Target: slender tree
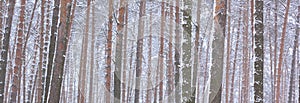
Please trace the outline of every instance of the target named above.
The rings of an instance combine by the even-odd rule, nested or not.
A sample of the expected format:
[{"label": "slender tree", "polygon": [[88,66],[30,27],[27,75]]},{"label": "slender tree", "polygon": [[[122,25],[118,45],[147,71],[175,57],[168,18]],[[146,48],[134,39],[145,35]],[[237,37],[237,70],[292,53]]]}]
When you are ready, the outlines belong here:
[{"label": "slender tree", "polygon": [[[281,95],[280,90],[281,80],[282,70],[281,70],[283,62],[284,46],[285,37],[286,33],[287,23],[288,16],[290,5],[290,0],[287,0],[286,10],[285,13],[284,18],[284,22],[282,32],[281,38],[280,51],[279,57],[278,70],[278,75],[276,80],[278,81],[276,81],[277,87],[276,86],[275,97],[276,95],[275,100],[276,98],[275,103],[279,103],[280,101],[280,93]],[[263,3],[263,1],[259,1],[262,3]],[[262,74],[262,69],[261,71],[261,76]],[[263,12],[262,10],[261,12]],[[261,18],[263,18],[262,16]],[[261,94],[263,94],[262,92]]]},{"label": "slender tree", "polygon": [[124,26],[125,8],[125,0],[120,0],[119,9],[119,14],[118,18],[117,27],[116,44],[115,49],[116,50],[115,55],[115,63],[114,80],[114,103],[118,103],[121,98],[121,77],[122,59],[123,54],[122,56],[123,47],[122,49],[123,43],[123,34],[124,34],[123,30]]},{"label": "slender tree", "polygon": [[[148,72],[147,76],[147,80],[150,81],[151,81],[151,77],[152,61],[152,11],[150,11],[150,16],[149,25],[150,23],[149,28],[149,36],[148,51],[148,69],[147,73]],[[147,85],[147,89],[148,89],[150,90],[147,90],[146,98],[146,102],[149,103],[151,103],[151,89],[149,88],[153,88],[151,87],[152,83],[151,85],[152,82],[148,82]]]},{"label": "slender tree", "polygon": [[78,90],[79,95],[78,100],[79,103],[84,103],[86,100],[86,80],[87,62],[88,54],[87,56],[88,51],[86,50],[88,50],[89,38],[89,28],[90,8],[90,4],[91,0],[88,0],[87,3],[86,18],[85,25],[85,29],[82,41],[82,50],[80,51],[82,51],[80,62],[81,60],[80,65],[80,71],[79,80],[81,81],[77,83],[79,83]]},{"label": "slender tree", "polygon": [[174,72],[175,78],[175,102],[177,103],[181,103],[181,93],[179,92],[181,92],[180,77],[179,79],[180,75],[180,68],[181,63],[180,58],[181,60],[181,54],[180,56],[181,52],[181,44],[180,27],[179,22],[180,24],[180,18],[179,13],[180,13],[179,9],[180,5],[180,0],[176,0],[175,13],[175,24],[176,22],[175,27],[175,52],[174,56],[175,60],[174,64],[175,68],[175,74]]},{"label": "slender tree", "polygon": [[246,3],[245,4],[243,10],[244,8],[243,13],[244,13],[243,20],[243,24],[246,25],[242,27],[244,27],[243,32],[243,66],[242,87],[242,91],[243,97],[242,102],[246,103],[249,102],[249,70],[250,72],[249,67],[249,51],[248,46],[249,42],[248,38],[249,34],[248,35],[249,31],[248,32],[249,25],[248,27],[249,22],[248,13],[249,9],[248,5],[249,7],[248,1],[250,0],[245,0]]},{"label": "slender tree", "polygon": [[[227,15],[227,50],[226,65],[226,90],[225,88],[226,93],[224,94],[226,94],[225,98],[226,96],[225,100],[226,98],[225,102],[228,103],[229,101],[229,96],[228,98],[229,94],[229,72],[231,64],[230,62],[231,50],[232,46],[231,48],[231,34],[230,34],[231,32],[230,27],[231,29],[230,25],[231,27],[231,16],[229,15]],[[227,3],[228,7],[228,11],[227,11],[230,15],[231,13],[231,0],[229,0],[227,1],[228,5]],[[234,72],[236,71],[231,71]],[[231,79],[233,79],[232,77]]]},{"label": "slender tree", "polygon": [[39,57],[38,70],[37,69],[38,73],[37,86],[37,102],[40,103],[42,99],[42,90],[43,92],[42,83],[42,75],[44,74],[42,74],[44,62],[43,63],[44,59],[43,56],[47,56],[43,54],[44,50],[44,45],[45,47],[44,40],[45,40],[44,37],[45,32],[44,31],[44,25],[45,21],[44,23],[45,9],[45,2],[47,1],[43,0],[41,2],[41,14],[40,29],[40,33],[39,38],[40,36],[39,40],[40,39]]},{"label": "slender tree", "polygon": [[255,53],[254,70],[255,68],[254,77],[254,102],[257,103],[262,103],[263,101],[263,79],[264,61],[264,38],[263,33],[264,35],[264,30],[263,17],[264,19],[263,12],[264,12],[263,9],[264,4],[263,0],[255,0],[255,14],[254,12],[255,20],[255,36],[254,34],[255,41],[255,47],[257,48],[254,48]]},{"label": "slender tree", "polygon": [[91,39],[92,39],[91,42],[91,51],[90,66],[90,80],[89,84],[90,82],[89,89],[89,102],[93,103],[94,101],[94,68],[95,70],[94,65],[94,56],[95,40],[95,0],[92,0],[92,28],[91,32],[92,30]]},{"label": "slender tree", "polygon": [[165,36],[164,38],[165,24],[165,1],[163,0],[161,2],[161,13],[160,30],[160,34],[159,39],[160,37],[160,43],[158,57],[158,61],[157,76],[158,76],[156,80],[156,81],[158,84],[158,85],[159,91],[158,89],[159,95],[159,102],[161,103],[163,98],[163,80],[164,76],[163,78],[164,70],[164,44]]},{"label": "slender tree", "polygon": [[123,53],[124,56],[123,59],[124,57],[123,62],[123,66],[122,71],[123,69],[122,74],[123,72],[122,81],[123,81],[122,84],[122,101],[120,102],[125,102],[126,100],[126,82],[124,82],[128,79],[126,79],[127,75],[127,72],[126,72],[128,68],[127,65],[127,40],[128,36],[127,38],[128,32],[128,3],[129,2],[125,1],[126,2],[125,6],[126,4],[125,13],[125,27],[124,38],[123,42],[124,40]]},{"label": "slender tree", "polygon": [[167,82],[167,86],[168,100],[169,103],[174,103],[174,97],[173,93],[174,91],[174,74],[173,76],[174,72],[173,59],[173,0],[172,0],[170,1],[169,1],[171,5],[168,7],[170,7],[170,11],[169,16],[170,16],[169,21],[170,25],[169,23],[169,40],[168,44],[169,48],[168,53],[168,71],[167,78],[168,78]]},{"label": "slender tree", "polygon": [[[234,101],[234,90],[235,78],[235,74],[237,66],[236,67],[237,61],[237,57],[239,48],[239,44],[240,40],[239,41],[240,37],[240,31],[241,17],[239,17],[238,22],[237,35],[236,39],[237,41],[235,47],[234,59],[233,66],[233,70],[232,70],[233,72],[231,78],[231,85],[230,96],[229,103],[233,103]],[[239,15],[241,15],[241,10],[238,11],[240,12]]]},{"label": "slender tree", "polygon": [[21,72],[22,74],[22,49],[24,28],[24,24],[25,18],[24,20],[25,12],[25,8],[26,2],[25,0],[21,0],[21,8],[20,12],[18,28],[17,35],[17,44],[15,60],[15,64],[13,72],[13,81],[11,95],[11,102],[15,103],[16,102],[20,102],[20,100],[21,94],[20,96],[21,90],[20,92],[21,85],[20,85],[22,77]]},{"label": "slender tree", "polygon": [[105,93],[105,97],[106,103],[110,103],[110,93],[111,89],[110,91],[111,85],[111,61],[112,57],[111,59],[112,49],[112,26],[113,22],[112,18],[113,6],[113,0],[109,0],[109,4],[108,4],[109,6],[108,11],[109,9],[108,20],[108,32],[107,36],[106,53],[107,57],[106,58],[106,73],[105,77],[106,81],[105,86],[107,90]]},{"label": "slender tree", "polygon": [[140,1],[139,16],[138,33],[137,42],[136,63],[136,68],[135,83],[136,81],[135,86],[135,95],[134,102],[137,103],[139,102],[140,98],[140,81],[141,83],[140,79],[141,75],[142,65],[143,61],[142,63],[143,57],[142,58],[143,50],[143,45],[144,29],[144,20],[143,16],[145,16],[146,1],[145,0],[141,0],[143,1]]},{"label": "slender tree", "polygon": [[14,8],[16,1],[14,0],[9,0],[8,5],[8,9],[5,27],[4,30],[5,28],[3,39],[2,41],[3,45],[1,48],[2,50],[1,54],[0,69],[1,67],[0,72],[0,102],[3,102],[4,98],[3,95],[4,97],[5,76],[6,78],[6,70],[8,58],[7,58],[8,56],[9,44],[11,32],[12,22],[14,14]]}]

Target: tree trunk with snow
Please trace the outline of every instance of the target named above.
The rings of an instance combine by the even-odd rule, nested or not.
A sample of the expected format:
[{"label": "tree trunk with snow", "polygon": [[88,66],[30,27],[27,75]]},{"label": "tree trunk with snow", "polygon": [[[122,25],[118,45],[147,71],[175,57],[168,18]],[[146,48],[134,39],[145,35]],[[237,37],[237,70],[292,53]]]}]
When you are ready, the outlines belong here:
[{"label": "tree trunk with snow", "polygon": [[140,1],[139,15],[138,34],[137,40],[136,59],[136,67],[135,84],[135,88],[134,92],[135,96],[134,101],[135,103],[139,103],[140,97],[140,84],[141,80],[140,82],[142,68],[143,60],[142,62],[143,58],[143,47],[144,31],[144,20],[145,22],[144,18],[145,14],[146,2],[147,1],[144,0]]},{"label": "tree trunk with snow", "polygon": [[226,17],[227,1],[225,0],[215,0],[214,14],[213,29],[212,41],[209,42],[212,42],[211,48],[212,46],[212,51],[211,58],[212,56],[211,62],[212,64],[211,65],[209,78],[208,82],[206,86],[206,91],[207,95],[205,98],[204,102],[207,103],[219,103],[221,102],[222,86],[222,79],[223,69],[224,49],[225,37]]},{"label": "tree trunk with snow", "polygon": [[53,69],[53,72],[51,84],[49,96],[49,102],[52,103],[58,103],[60,100],[62,84],[64,69],[65,58],[67,49],[67,47],[69,40],[69,34],[71,34],[67,32],[69,31],[71,25],[70,22],[71,18],[70,17],[71,13],[71,9],[72,5],[71,4],[71,0],[66,0],[61,2],[60,15],[60,23],[57,41],[56,51]]}]

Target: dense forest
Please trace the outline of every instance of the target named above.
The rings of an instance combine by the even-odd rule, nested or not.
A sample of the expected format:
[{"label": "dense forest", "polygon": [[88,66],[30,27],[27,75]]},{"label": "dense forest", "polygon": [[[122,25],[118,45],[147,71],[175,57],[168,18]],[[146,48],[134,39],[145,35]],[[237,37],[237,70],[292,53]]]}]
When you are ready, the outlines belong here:
[{"label": "dense forest", "polygon": [[300,103],[300,50],[299,45],[300,23],[300,0],[0,0],[0,103],[222,103]]}]

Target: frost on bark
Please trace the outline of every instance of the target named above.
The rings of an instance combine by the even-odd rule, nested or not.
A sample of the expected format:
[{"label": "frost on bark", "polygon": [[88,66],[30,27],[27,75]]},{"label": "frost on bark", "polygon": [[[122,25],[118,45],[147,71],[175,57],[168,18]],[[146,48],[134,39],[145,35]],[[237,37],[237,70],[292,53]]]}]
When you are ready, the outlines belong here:
[{"label": "frost on bark", "polygon": [[125,0],[120,0],[119,9],[118,11],[119,13],[117,25],[116,43],[115,61],[114,81],[114,103],[118,103],[121,98],[121,77],[122,59],[123,54],[122,56],[123,47],[122,49],[123,43],[123,37],[124,31],[123,33],[124,24],[125,4]]},{"label": "frost on bark", "polygon": [[206,94],[207,93],[208,97],[205,97],[205,101],[203,102],[214,103],[221,103],[222,85],[223,64],[224,54],[224,47],[225,39],[224,34],[225,36],[226,18],[226,7],[227,1],[225,0],[215,0],[214,15],[214,19],[213,23],[214,27],[213,29],[212,48],[212,55],[211,53],[212,61],[211,59],[212,64],[210,70],[210,74],[207,86]]},{"label": "frost on bark", "polygon": [[53,63],[54,57],[55,48],[57,36],[55,35],[58,33],[57,30],[58,21],[59,15],[58,17],[59,13],[60,0],[55,0],[54,2],[54,6],[53,10],[52,19],[51,34],[50,41],[48,57],[48,62],[46,74],[45,89],[44,94],[43,92],[44,98],[44,103],[47,103],[48,96],[50,85],[50,79],[51,79]]},{"label": "frost on bark", "polygon": [[255,36],[254,34],[255,42],[255,47],[257,48],[254,48],[255,53],[254,70],[255,68],[254,79],[254,102],[257,103],[262,103],[263,101],[263,81],[264,57],[264,35],[263,37],[264,32],[263,15],[263,0],[255,0],[255,14],[254,12],[255,20]]},{"label": "frost on bark", "polygon": [[91,43],[91,51],[90,66],[90,80],[89,84],[90,82],[89,89],[89,102],[92,103],[94,102],[94,94],[95,96],[94,92],[95,94],[94,89],[95,89],[94,86],[94,73],[95,75],[94,70],[95,72],[94,68],[95,70],[94,65],[94,60],[95,56],[94,58],[95,44],[95,39],[96,41],[95,36],[95,1],[93,0],[92,3],[92,26],[91,24],[92,28],[92,32],[91,36],[92,34],[91,40],[92,38]]},{"label": "frost on bark", "polygon": [[20,12],[18,28],[17,35],[17,41],[16,43],[17,45],[15,57],[15,64],[13,72],[13,82],[11,92],[11,102],[15,103],[16,102],[20,102],[20,96],[21,98],[20,92],[21,94],[20,90],[21,84],[20,86],[21,81],[21,77],[22,77],[21,73],[22,67],[22,49],[24,28],[24,24],[25,8],[26,1],[25,0],[21,0],[21,8]]},{"label": "frost on bark", "polygon": [[143,18],[145,15],[146,2],[147,1],[143,0],[141,2],[140,0],[139,17],[138,32],[137,43],[136,64],[136,68],[135,83],[136,81],[135,85],[135,89],[134,92],[135,96],[134,101],[135,103],[139,103],[140,97],[140,82],[141,82],[140,80],[142,68],[143,52],[143,44],[144,28],[144,18]]},{"label": "frost on bark", "polygon": [[111,89],[110,91],[111,85],[111,61],[112,57],[111,59],[112,51],[112,26],[113,22],[112,18],[113,6],[113,0],[109,0],[109,4],[108,4],[109,6],[108,11],[109,9],[108,13],[109,11],[108,18],[109,16],[108,21],[108,30],[107,39],[106,50],[105,50],[107,58],[106,56],[105,60],[106,58],[106,67],[105,84],[106,89],[105,93],[105,97],[106,103],[110,103],[110,93]]},{"label": "frost on bark", "polygon": [[[10,40],[11,31],[12,23],[14,12],[14,8],[16,1],[17,0],[10,0],[9,2],[7,15],[5,27],[4,30],[5,28],[3,39],[2,41],[3,45],[1,48],[2,49],[0,65],[0,101],[1,103],[4,99],[4,88],[5,84],[6,70],[8,57],[8,53]],[[2,36],[2,33],[1,34]]]},{"label": "frost on bark", "polygon": [[86,100],[86,77],[87,69],[85,69],[89,66],[87,66],[87,62],[88,54],[87,56],[88,51],[89,35],[89,26],[90,10],[90,6],[91,0],[88,0],[87,3],[86,17],[85,24],[85,30],[82,40],[82,47],[80,61],[80,71],[79,80],[81,80],[77,83],[79,83],[78,90],[79,95],[78,100],[80,102],[85,102]]},{"label": "frost on bark", "polygon": [[66,52],[69,39],[69,34],[71,33],[68,33],[71,25],[70,23],[71,19],[70,17],[71,11],[71,0],[63,0],[65,1],[61,1],[60,14],[60,23],[57,41],[56,51],[53,69],[52,81],[51,82],[51,87],[49,95],[49,103],[58,103],[60,100],[63,76],[64,71],[64,67]]},{"label": "frost on bark", "polygon": [[175,80],[174,79],[175,85],[175,102],[177,103],[181,103],[181,94],[180,96],[181,86],[179,80],[180,74],[180,70],[179,72],[181,63],[180,61],[181,57],[180,55],[181,51],[180,49],[181,45],[180,34],[180,27],[179,22],[180,24],[179,8],[180,4],[179,6],[179,0],[176,0],[175,13],[175,51],[174,58],[175,62],[174,60],[175,72],[174,74]]},{"label": "frost on bark", "polygon": [[192,91],[191,84],[192,83],[191,79],[192,75],[191,54],[192,42],[191,44],[192,28],[192,14],[191,16],[192,10],[191,12],[192,6],[192,0],[184,0],[183,3],[184,1],[183,7],[184,5],[184,10],[182,10],[183,14],[183,25],[182,23],[183,30],[182,55],[182,60],[183,64],[181,65],[182,67],[182,79],[183,77],[182,86],[182,96],[183,102],[186,102],[190,100],[192,95]]}]

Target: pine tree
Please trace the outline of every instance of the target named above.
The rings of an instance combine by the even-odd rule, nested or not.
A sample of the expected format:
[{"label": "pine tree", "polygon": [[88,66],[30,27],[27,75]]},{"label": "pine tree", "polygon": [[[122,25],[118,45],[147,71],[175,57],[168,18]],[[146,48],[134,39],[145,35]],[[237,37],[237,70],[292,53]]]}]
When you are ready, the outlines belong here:
[{"label": "pine tree", "polygon": [[264,35],[264,30],[263,17],[264,19],[263,12],[263,8],[264,4],[263,0],[255,0],[255,15],[254,13],[255,19],[255,33],[254,37],[255,39],[255,47],[257,48],[254,48],[255,53],[254,70],[255,68],[254,79],[254,102],[257,103],[262,103],[263,101],[263,80],[264,62],[264,38],[263,33]]}]

